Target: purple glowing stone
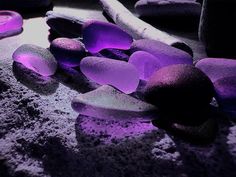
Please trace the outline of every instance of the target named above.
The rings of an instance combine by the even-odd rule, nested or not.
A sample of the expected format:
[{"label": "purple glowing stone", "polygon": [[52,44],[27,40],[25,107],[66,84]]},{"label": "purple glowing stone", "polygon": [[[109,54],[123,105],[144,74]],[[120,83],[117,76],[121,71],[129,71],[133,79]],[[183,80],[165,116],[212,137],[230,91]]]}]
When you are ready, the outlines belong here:
[{"label": "purple glowing stone", "polygon": [[136,118],[134,119],[140,118],[147,119],[150,115],[151,117],[152,113],[156,111],[155,107],[149,104],[137,99],[123,93],[108,85],[104,85],[95,90],[92,91],[84,94],[79,94],[72,102],[72,108],[76,111],[83,115],[91,116],[96,118],[107,119],[111,119],[115,118],[120,119],[127,119]]},{"label": "purple glowing stone", "polygon": [[236,75],[233,77],[228,77],[222,78],[218,80],[214,83],[216,95],[215,97],[218,103],[220,108],[226,112],[231,114],[234,116],[236,116]]},{"label": "purple glowing stone", "polygon": [[196,65],[196,67],[200,69],[210,78],[212,82],[214,82],[219,79],[226,77],[235,76],[236,78],[236,60],[234,59],[213,58],[212,58],[207,58],[200,60]]},{"label": "purple glowing stone", "polygon": [[0,11],[0,38],[2,38],[10,36],[17,34],[19,34],[22,30],[23,20],[21,16],[21,15],[16,12],[12,11]]},{"label": "purple glowing stone", "polygon": [[138,70],[140,79],[147,81],[153,73],[159,69],[160,69],[160,65],[159,61],[156,57],[149,53],[144,51],[137,51],[132,54],[129,59],[129,63],[133,64],[137,69]]},{"label": "purple glowing stone", "polygon": [[79,41],[75,39],[63,38],[58,38],[54,40],[53,40],[50,46],[50,50],[58,62],[58,63],[69,67],[73,67],[78,66],[82,58],[83,58],[86,56],[86,52],[84,47],[82,43]]},{"label": "purple glowing stone", "polygon": [[27,68],[32,70],[37,73],[43,76],[49,76],[53,75],[56,71],[57,67],[57,62],[53,55],[51,54],[49,50],[45,49],[35,45],[29,44],[25,44],[16,49],[16,50],[13,54],[13,60],[22,64]]},{"label": "purple glowing stone", "polygon": [[96,53],[102,50],[107,48],[124,49],[124,50],[129,49],[133,40],[131,36],[117,26],[111,23],[96,21],[90,20],[92,21],[87,21],[83,26],[83,31],[82,29],[83,37],[83,41],[87,50],[92,53]]},{"label": "purple glowing stone", "polygon": [[158,41],[145,39],[141,39],[133,42],[130,51],[131,49],[131,53],[133,53],[137,51],[145,51],[153,55],[157,58],[159,59],[160,66],[162,67],[177,64],[186,64],[191,65],[193,64],[193,60],[191,56],[187,53],[183,51]]},{"label": "purple glowing stone", "polygon": [[136,90],[139,83],[139,75],[137,69],[132,65],[126,62],[107,58],[93,57],[87,57],[81,60],[80,67],[82,73],[90,79],[102,85],[111,85],[115,87],[123,92],[127,94],[134,92]]}]

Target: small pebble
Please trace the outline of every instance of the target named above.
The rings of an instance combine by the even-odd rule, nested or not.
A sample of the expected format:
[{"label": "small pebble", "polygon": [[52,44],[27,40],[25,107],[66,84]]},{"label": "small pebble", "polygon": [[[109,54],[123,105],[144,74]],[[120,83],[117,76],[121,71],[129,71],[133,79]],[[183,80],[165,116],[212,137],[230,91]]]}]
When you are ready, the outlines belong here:
[{"label": "small pebble", "polygon": [[218,103],[220,108],[225,111],[235,116],[236,116],[236,75],[233,77],[228,77],[222,78],[214,82],[215,90],[216,94],[215,97]]},{"label": "small pebble", "polygon": [[32,70],[37,73],[43,76],[49,76],[53,75],[56,71],[57,67],[57,62],[56,60],[49,50],[43,48],[35,45],[29,44],[25,44],[16,49],[16,50],[13,54],[13,60],[22,64],[27,68]]},{"label": "small pebble", "polygon": [[160,69],[160,65],[159,61],[156,57],[149,53],[144,51],[136,51],[138,52],[134,52],[130,57],[128,62],[134,65],[137,69],[139,73],[140,79],[143,80],[147,81],[153,73],[159,69]]},{"label": "small pebble", "polygon": [[17,34],[18,34],[22,31],[23,21],[23,20],[20,14],[16,12],[12,11],[8,11],[2,10],[4,11],[0,11],[0,39],[6,37],[11,36]]},{"label": "small pebble", "polygon": [[82,60],[80,64],[80,68],[83,74],[90,79],[99,84],[104,85],[108,84],[113,86],[122,91],[123,92],[128,94],[133,92],[137,89],[139,82],[139,75],[137,69],[132,65],[126,62],[122,61],[115,60],[107,58],[95,57],[87,57],[83,59]]},{"label": "small pebble", "polygon": [[193,64],[193,60],[191,56],[187,53],[183,51],[176,48],[170,46],[158,41],[145,39],[141,39],[133,42],[130,50],[132,54],[133,53],[137,51],[145,51],[153,55],[157,58],[159,59],[160,66],[162,67],[177,64],[187,64],[191,65]]},{"label": "small pebble", "polygon": [[133,41],[132,37],[127,33],[118,27],[118,26],[111,23],[104,22],[100,21],[95,21],[91,20],[84,23],[82,32],[83,34],[83,41],[87,50],[92,53],[96,53],[104,49],[110,48],[126,50],[130,48],[131,44]]},{"label": "small pebble", "polygon": [[203,71],[211,80],[213,82],[214,82],[219,79],[226,77],[235,76],[236,78],[236,60],[234,59],[215,58],[214,58],[205,58],[196,63],[196,67]]},{"label": "small pebble", "polygon": [[97,118],[108,119],[117,118],[121,119],[132,118],[142,118],[147,117],[148,113],[155,112],[156,108],[153,106],[149,104],[137,99],[123,93],[110,86],[106,85],[104,85],[95,90],[92,91],[84,94],[79,94],[72,102],[72,108],[76,111],[83,115],[91,116]]},{"label": "small pebble", "polygon": [[174,65],[163,68],[157,71],[152,75],[147,83],[145,90],[145,100],[150,103],[156,105],[161,111],[174,114],[176,113],[185,114],[194,112],[198,109],[201,110],[208,106],[212,99],[214,94],[214,88],[212,83],[208,77],[200,70],[192,66],[188,65],[178,64],[179,65]]},{"label": "small pebble", "polygon": [[58,63],[69,67],[73,67],[78,66],[82,58],[83,58],[86,56],[86,52],[84,47],[82,43],[79,41],[75,39],[63,38],[58,38],[54,40],[53,40],[50,46],[50,50],[58,62]]}]

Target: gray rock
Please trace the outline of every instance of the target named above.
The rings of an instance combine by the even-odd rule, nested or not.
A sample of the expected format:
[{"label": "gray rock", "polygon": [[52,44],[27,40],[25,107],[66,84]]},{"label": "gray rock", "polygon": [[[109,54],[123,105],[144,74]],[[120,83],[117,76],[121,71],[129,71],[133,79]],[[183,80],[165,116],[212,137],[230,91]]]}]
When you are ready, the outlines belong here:
[{"label": "gray rock", "polygon": [[83,94],[78,95],[72,102],[72,108],[80,114],[94,117],[104,119],[119,119],[123,120],[140,119],[151,119],[156,118],[150,114],[157,111],[155,107],[149,104],[125,94],[119,91],[108,85],[104,85],[93,91]]}]

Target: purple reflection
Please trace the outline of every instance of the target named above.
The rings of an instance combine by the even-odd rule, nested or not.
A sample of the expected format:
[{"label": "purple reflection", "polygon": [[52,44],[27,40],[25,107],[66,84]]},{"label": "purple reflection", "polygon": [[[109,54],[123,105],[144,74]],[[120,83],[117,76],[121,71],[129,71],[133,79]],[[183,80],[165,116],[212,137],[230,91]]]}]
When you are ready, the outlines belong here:
[{"label": "purple reflection", "polygon": [[16,12],[12,11],[0,11],[0,38],[6,37],[9,36],[20,33],[22,30],[23,20],[21,16],[21,15]]},{"label": "purple reflection", "polygon": [[109,48],[122,49],[126,50],[129,49],[133,40],[131,36],[117,26],[113,24],[99,21],[87,21],[83,26],[83,32],[82,30],[83,36],[83,41],[87,50],[92,53],[96,53],[102,50],[103,49]]}]

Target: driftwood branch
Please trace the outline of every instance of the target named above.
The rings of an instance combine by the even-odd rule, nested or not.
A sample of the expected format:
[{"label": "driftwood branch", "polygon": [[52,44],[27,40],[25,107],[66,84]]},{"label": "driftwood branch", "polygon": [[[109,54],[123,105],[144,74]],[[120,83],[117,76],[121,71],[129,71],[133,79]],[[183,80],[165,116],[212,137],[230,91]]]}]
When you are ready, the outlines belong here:
[{"label": "driftwood branch", "polygon": [[161,31],[147,23],[143,21],[135,16],[125,7],[118,1],[116,0],[100,0],[100,4],[101,4],[104,11],[115,23],[132,36],[136,39],[150,39],[159,41],[167,44],[185,51],[191,55],[193,55],[193,52],[191,48],[185,43],[179,39],[176,38],[170,35],[165,32]]}]

